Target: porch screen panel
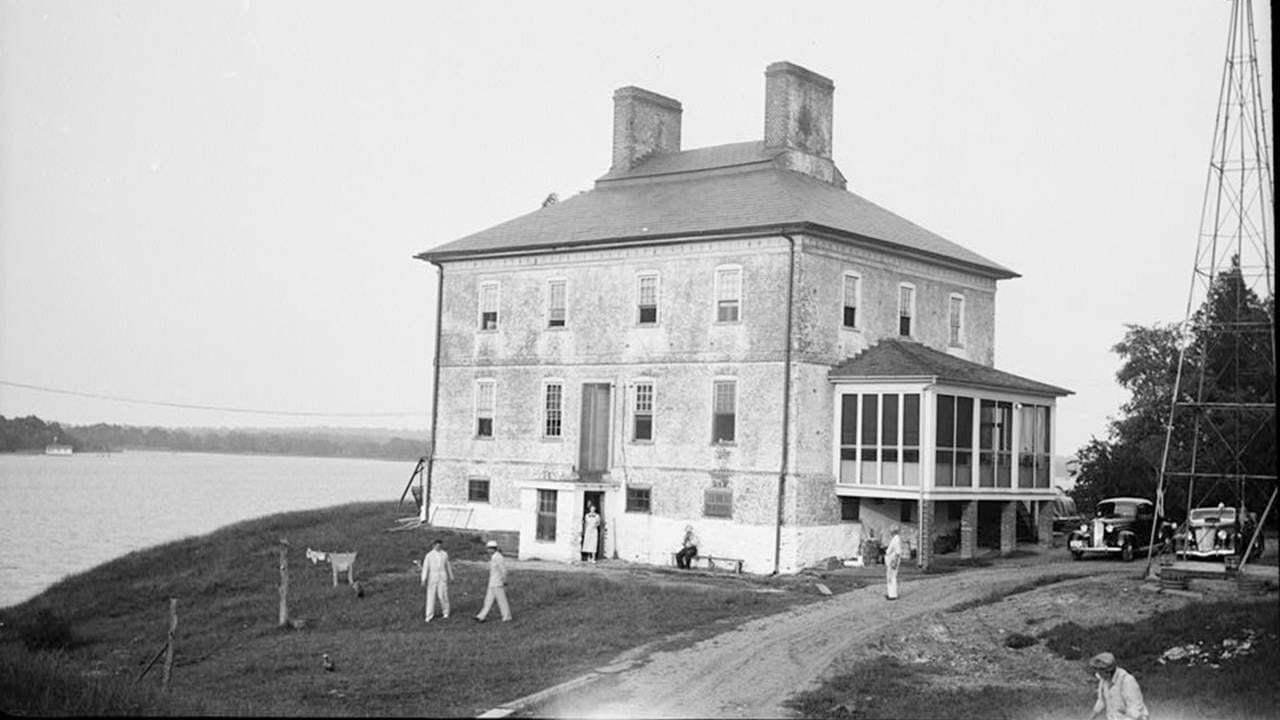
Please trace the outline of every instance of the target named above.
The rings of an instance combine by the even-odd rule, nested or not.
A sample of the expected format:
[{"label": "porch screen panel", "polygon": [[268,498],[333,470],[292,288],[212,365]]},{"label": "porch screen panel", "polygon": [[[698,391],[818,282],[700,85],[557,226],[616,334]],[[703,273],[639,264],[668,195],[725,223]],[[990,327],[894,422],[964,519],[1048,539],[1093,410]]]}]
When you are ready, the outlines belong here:
[{"label": "porch screen panel", "polygon": [[878,484],[879,480],[877,464],[878,456],[877,437],[879,417],[879,396],[872,394],[862,396],[860,467],[859,477],[862,484]]},{"label": "porch screen panel", "polygon": [[955,396],[939,394],[936,401],[935,443],[937,448],[935,454],[935,486],[954,486],[953,474],[954,460],[955,414]]},{"label": "porch screen panel", "polygon": [[880,452],[882,473],[881,484],[894,485],[900,484],[899,471],[898,427],[899,413],[899,396],[895,394],[883,394],[882,398],[883,406],[883,415]]},{"label": "porch screen panel", "polygon": [[1036,443],[1035,451],[1036,457],[1035,486],[1039,488],[1050,488],[1050,481],[1052,457],[1050,453],[1050,408],[1046,406],[1035,406],[1037,422]]},{"label": "porch screen panel", "polygon": [[839,482],[846,483],[856,483],[856,468],[858,436],[857,431],[858,407],[858,395],[854,394],[841,395],[840,456]]},{"label": "porch screen panel", "polygon": [[979,433],[980,443],[979,450],[980,460],[979,483],[980,487],[1010,487],[1012,461],[1012,442],[1013,408],[1010,402],[983,400],[981,404]]},{"label": "porch screen panel", "polygon": [[902,450],[903,484],[908,485],[918,485],[920,481],[920,394],[904,394],[902,398]]},{"label": "porch screen panel", "polygon": [[955,475],[954,485],[960,487],[971,487],[973,483],[973,439],[974,397],[957,396],[956,400]]},{"label": "porch screen panel", "polygon": [[1035,406],[1023,404],[1019,411],[1019,461],[1018,488],[1034,488],[1035,435],[1035,423],[1036,417]]}]

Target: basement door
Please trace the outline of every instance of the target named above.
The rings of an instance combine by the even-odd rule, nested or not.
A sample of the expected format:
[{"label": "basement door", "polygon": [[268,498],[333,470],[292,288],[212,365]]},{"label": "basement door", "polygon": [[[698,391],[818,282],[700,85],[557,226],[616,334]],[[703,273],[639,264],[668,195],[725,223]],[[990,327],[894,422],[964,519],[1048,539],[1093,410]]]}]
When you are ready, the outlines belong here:
[{"label": "basement door", "polygon": [[610,385],[606,383],[585,383],[583,387],[579,458],[578,468],[580,478],[585,481],[594,481],[599,480],[608,467],[608,452],[610,408]]}]

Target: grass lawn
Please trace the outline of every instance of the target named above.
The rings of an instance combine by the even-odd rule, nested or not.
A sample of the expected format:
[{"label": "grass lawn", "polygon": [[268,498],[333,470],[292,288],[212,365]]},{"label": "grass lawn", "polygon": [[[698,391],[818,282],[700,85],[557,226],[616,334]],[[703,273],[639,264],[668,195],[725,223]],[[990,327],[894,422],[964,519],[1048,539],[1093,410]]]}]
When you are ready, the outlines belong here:
[{"label": "grass lawn", "polygon": [[[481,536],[431,528],[387,533],[405,509],[380,502],[277,515],[131,554],[61,582],[27,603],[0,612],[0,712],[29,714],[470,715],[558,683],[605,663],[626,650],[652,643],[690,642],[726,626],[822,597],[810,577],[760,578],[690,573],[635,566],[592,572],[529,569],[511,561],[507,588],[515,621],[473,623],[485,592],[487,556]],[[414,563],[439,535],[455,565],[451,619],[423,624],[423,593]],[[169,597],[179,598],[174,670],[168,692],[158,690],[159,665],[134,687],[130,685],[165,641]],[[356,573],[366,592],[359,598],[345,582],[333,588],[328,564],[313,565],[303,557],[307,547],[328,551],[358,551]],[[305,622],[300,629],[278,629],[279,539],[289,539],[290,617]],[[837,593],[857,580],[822,578]],[[329,653],[337,670],[323,670],[321,653]]]},{"label": "grass lawn", "polygon": [[[1203,718],[1273,718],[1280,703],[1280,687],[1275,682],[1275,669],[1280,662],[1279,611],[1273,599],[1251,602],[1226,601],[1191,604],[1178,611],[1156,615],[1138,623],[1086,628],[1068,622],[1043,633],[1038,639],[1064,658],[1081,661],[1081,674],[1085,674],[1084,659],[1104,650],[1112,651],[1139,680],[1152,717]],[[805,717],[871,720],[907,718],[1060,718],[1087,717],[1093,702],[1092,687],[1078,691],[1029,686],[988,686],[956,687],[954,683],[933,683],[947,674],[947,669],[929,664],[913,665],[883,656],[860,663],[849,672],[826,682],[822,687],[798,696],[791,705]],[[1216,662],[1216,667],[1202,659],[1190,665],[1186,660],[1159,662],[1169,648],[1196,646],[1222,654],[1224,639],[1238,640],[1251,636],[1250,652]]]}]

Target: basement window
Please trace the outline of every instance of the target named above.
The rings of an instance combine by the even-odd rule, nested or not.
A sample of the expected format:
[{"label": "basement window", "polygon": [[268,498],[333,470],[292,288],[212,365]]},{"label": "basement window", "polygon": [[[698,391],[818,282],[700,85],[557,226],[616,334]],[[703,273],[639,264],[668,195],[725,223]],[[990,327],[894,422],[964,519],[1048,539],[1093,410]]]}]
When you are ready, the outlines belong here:
[{"label": "basement window", "polygon": [[704,517],[732,518],[732,488],[708,488],[704,494]]},{"label": "basement window", "polygon": [[629,487],[627,488],[626,503],[626,512],[633,513],[643,513],[647,514],[651,512],[651,488],[645,487]]},{"label": "basement window", "polygon": [[473,502],[486,503],[490,502],[490,480],[487,478],[468,478],[468,501]]}]

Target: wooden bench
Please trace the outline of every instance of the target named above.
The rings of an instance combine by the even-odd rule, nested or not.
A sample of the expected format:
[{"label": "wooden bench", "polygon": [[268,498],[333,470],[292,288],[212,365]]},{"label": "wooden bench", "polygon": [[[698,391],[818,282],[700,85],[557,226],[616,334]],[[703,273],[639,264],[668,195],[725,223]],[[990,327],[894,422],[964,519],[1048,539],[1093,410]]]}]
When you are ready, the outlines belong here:
[{"label": "wooden bench", "polygon": [[[718,564],[723,565],[725,570],[732,566],[735,573],[740,574],[742,571],[743,559],[720,556],[704,555],[700,554],[690,558],[690,566],[700,561],[704,562],[707,568],[711,570],[719,569]],[[672,565],[677,565],[676,560],[677,552],[671,553]]]}]

